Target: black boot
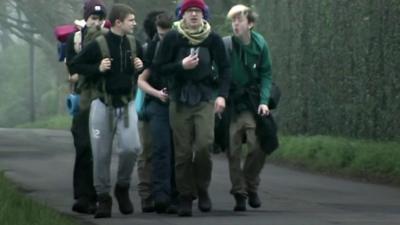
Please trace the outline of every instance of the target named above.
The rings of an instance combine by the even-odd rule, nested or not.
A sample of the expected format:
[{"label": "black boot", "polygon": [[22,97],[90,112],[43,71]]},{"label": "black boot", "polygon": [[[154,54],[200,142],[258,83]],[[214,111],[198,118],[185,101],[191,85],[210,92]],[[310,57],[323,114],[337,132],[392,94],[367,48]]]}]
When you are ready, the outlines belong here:
[{"label": "black boot", "polygon": [[142,199],[141,202],[142,212],[145,213],[151,213],[155,211],[154,204],[154,202],[152,198],[148,198],[146,199]]},{"label": "black boot", "polygon": [[97,208],[95,213],[94,218],[107,218],[111,217],[112,204],[112,200],[111,196],[108,193],[98,194],[98,203]]},{"label": "black boot", "polygon": [[253,208],[259,208],[261,205],[261,201],[257,193],[258,192],[248,192],[248,204]]},{"label": "black boot", "polygon": [[165,213],[170,201],[168,197],[162,195],[154,198],[154,207],[156,212],[160,214],[161,213]]},{"label": "black boot", "polygon": [[179,205],[178,212],[178,216],[183,217],[191,217],[192,215],[192,196],[183,196],[179,198]]},{"label": "black boot", "polygon": [[246,196],[236,193],[238,194],[234,194],[235,202],[236,200],[236,205],[234,207],[234,211],[246,211]]},{"label": "black boot", "polygon": [[120,212],[123,214],[132,214],[134,210],[133,207],[133,205],[130,199],[129,194],[129,186],[119,186],[118,183],[115,187],[114,191],[114,195],[116,198],[118,202]]},{"label": "black boot", "polygon": [[95,212],[96,208],[96,202],[94,201],[90,201],[89,198],[85,197],[79,197],[75,202],[72,207],[72,211],[79,213],[88,214],[92,214]]},{"label": "black boot", "polygon": [[177,214],[178,210],[178,202],[177,197],[173,197],[170,202],[169,206],[167,207],[166,212],[168,214]]},{"label": "black boot", "polygon": [[198,194],[199,199],[198,200],[198,207],[200,211],[205,212],[209,212],[211,210],[212,206],[212,204],[209,195],[207,191],[199,191]]}]

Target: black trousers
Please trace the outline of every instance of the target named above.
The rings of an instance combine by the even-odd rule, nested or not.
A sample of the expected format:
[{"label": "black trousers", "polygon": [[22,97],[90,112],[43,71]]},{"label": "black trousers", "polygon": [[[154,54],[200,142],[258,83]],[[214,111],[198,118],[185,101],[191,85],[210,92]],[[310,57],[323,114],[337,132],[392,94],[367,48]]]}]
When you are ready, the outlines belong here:
[{"label": "black trousers", "polygon": [[74,199],[85,198],[95,201],[96,199],[96,192],[93,185],[93,170],[92,153],[90,141],[89,126],[89,115],[90,109],[86,109],[81,111],[73,118],[71,130],[74,142],[76,152],[75,159],[73,174],[73,185]]}]

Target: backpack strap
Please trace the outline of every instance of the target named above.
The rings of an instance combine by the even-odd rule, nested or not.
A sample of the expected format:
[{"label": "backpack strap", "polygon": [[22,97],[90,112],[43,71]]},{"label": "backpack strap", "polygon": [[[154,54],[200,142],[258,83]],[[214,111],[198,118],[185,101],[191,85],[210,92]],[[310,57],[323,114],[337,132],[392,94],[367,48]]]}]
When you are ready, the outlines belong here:
[{"label": "backpack strap", "polygon": [[135,37],[134,35],[126,35],[127,39],[128,39],[131,51],[132,61],[137,55],[136,42]]},{"label": "backpack strap", "polygon": [[81,51],[82,47],[82,31],[80,30],[74,33],[74,35],[73,44],[74,42],[74,49],[76,53],[79,53]]},{"label": "backpack strap", "polygon": [[110,51],[108,45],[108,44],[104,35],[99,35],[101,36],[98,36],[95,40],[99,46],[102,56],[102,58],[109,58],[110,56]]},{"label": "backpack strap", "polygon": [[233,49],[232,36],[225,36],[224,38],[223,36],[223,41],[225,48],[226,54],[228,58],[229,61],[230,59],[230,57],[232,53]]}]

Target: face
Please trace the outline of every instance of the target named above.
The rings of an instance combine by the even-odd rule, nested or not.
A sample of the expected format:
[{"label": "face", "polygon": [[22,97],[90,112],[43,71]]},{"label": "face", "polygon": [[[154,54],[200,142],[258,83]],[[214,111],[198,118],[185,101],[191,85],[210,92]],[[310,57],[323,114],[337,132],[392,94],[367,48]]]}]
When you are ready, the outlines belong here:
[{"label": "face", "polygon": [[104,21],[104,19],[103,19],[98,15],[90,15],[87,20],[86,22],[86,26],[89,27],[96,26],[100,26]]},{"label": "face", "polygon": [[131,14],[129,14],[122,22],[118,20],[116,22],[117,26],[119,26],[124,34],[129,34],[133,33],[134,29],[136,25],[135,15]]},{"label": "face", "polygon": [[192,7],[193,8],[189,8],[184,12],[183,16],[183,20],[186,25],[190,28],[192,29],[196,29],[201,27],[203,22],[203,14],[202,10],[198,8]]},{"label": "face", "polygon": [[244,14],[240,13],[238,13],[232,17],[232,28],[234,35],[239,37],[249,33],[251,28],[255,25],[251,22],[249,23],[247,18]]},{"label": "face", "polygon": [[157,27],[157,33],[160,39],[161,41],[169,30],[170,32],[170,29],[164,29],[158,26]]}]

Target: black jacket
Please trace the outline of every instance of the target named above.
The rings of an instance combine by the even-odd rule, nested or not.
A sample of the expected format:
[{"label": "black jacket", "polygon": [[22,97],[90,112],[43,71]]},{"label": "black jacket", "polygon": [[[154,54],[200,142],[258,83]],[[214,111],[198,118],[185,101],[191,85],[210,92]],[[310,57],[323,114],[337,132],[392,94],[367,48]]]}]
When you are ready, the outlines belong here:
[{"label": "black jacket", "polygon": [[[176,30],[172,30],[166,34],[162,42],[159,50],[150,68],[158,73],[156,75],[169,76],[173,83],[177,83],[185,85],[188,81],[186,78],[191,76],[192,71],[183,69],[182,60],[188,53],[191,47],[200,47],[204,49],[208,49],[212,62],[218,68],[217,73],[218,81],[214,87],[212,83],[205,83],[206,89],[217,89],[218,95],[226,98],[228,95],[231,75],[229,62],[225,53],[225,48],[222,39],[218,34],[211,32],[207,38],[203,42],[196,46],[191,45],[187,39]],[[173,97],[179,94],[179,89],[176,89],[173,85],[173,90],[170,90]],[[200,56],[200,62],[202,59]],[[205,91],[209,93],[209,90]],[[200,83],[196,81],[195,83]]]},{"label": "black jacket", "polygon": [[[102,59],[103,59],[101,50],[97,42],[94,41],[89,44],[77,55],[69,62],[67,64],[71,73],[77,73],[96,79],[104,78],[106,82],[106,92],[111,95],[128,95],[132,93],[137,80],[137,76],[140,71],[136,71],[133,65],[133,57],[129,41],[126,36],[123,37],[115,34],[110,31],[105,36],[110,53],[110,57],[112,60],[111,69],[103,73],[99,71],[99,66]],[[140,43],[136,40],[136,56],[143,59],[143,51]],[[102,87],[99,85],[98,89],[101,91]]]}]

